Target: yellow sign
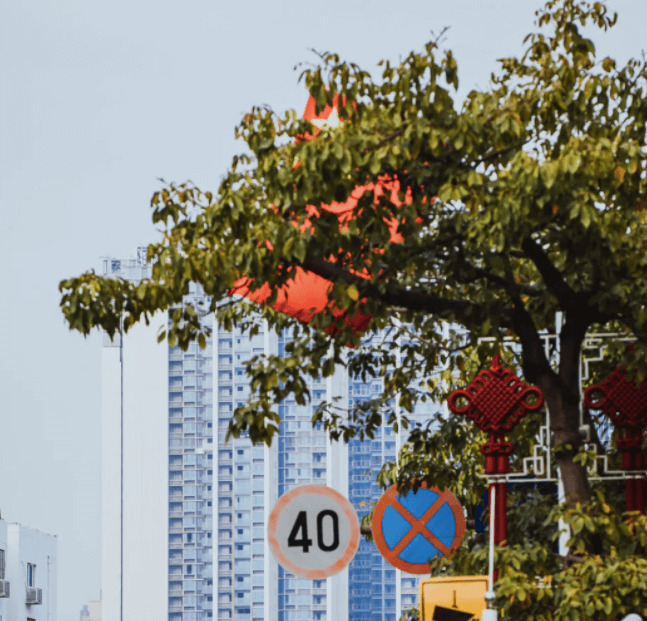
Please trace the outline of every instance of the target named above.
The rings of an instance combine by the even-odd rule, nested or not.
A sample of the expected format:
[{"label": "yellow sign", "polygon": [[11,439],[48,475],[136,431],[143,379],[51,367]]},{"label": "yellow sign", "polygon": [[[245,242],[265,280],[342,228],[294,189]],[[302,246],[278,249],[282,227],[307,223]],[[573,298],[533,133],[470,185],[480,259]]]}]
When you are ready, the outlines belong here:
[{"label": "yellow sign", "polygon": [[485,596],[488,586],[488,576],[453,576],[452,577],[432,578],[420,581],[420,621],[480,621],[482,612],[486,607]]}]

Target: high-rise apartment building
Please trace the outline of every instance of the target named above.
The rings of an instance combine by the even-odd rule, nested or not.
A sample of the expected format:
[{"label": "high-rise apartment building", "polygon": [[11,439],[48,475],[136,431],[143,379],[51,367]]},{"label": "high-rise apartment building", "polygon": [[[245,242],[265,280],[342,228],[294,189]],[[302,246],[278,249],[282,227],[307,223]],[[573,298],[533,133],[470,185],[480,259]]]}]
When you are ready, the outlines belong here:
[{"label": "high-rise apartment building", "polygon": [[[266,330],[251,338],[237,330],[225,332],[208,313],[202,318],[213,330],[204,350],[193,343],[187,351],[157,343],[156,334],[168,324],[167,314],[159,313],[148,326],[138,325],[122,338],[104,339],[102,376],[103,508],[103,618],[107,621],[151,620],[198,621],[209,619],[299,621],[396,621],[402,610],[417,603],[417,578],[394,570],[379,554],[373,543],[363,542],[348,569],[326,580],[307,580],[293,576],[276,564],[265,538],[268,516],[280,495],[296,486],[310,483],[329,485],[350,499],[361,518],[381,494],[374,477],[384,461],[394,459],[401,440],[390,427],[380,430],[373,440],[331,443],[323,429],[312,429],[311,418],[317,402],[339,396],[341,407],[369,398],[383,389],[380,381],[355,382],[342,367],[331,377],[308,381],[313,401],[304,407],[288,400],[280,405],[281,428],[271,447],[253,447],[247,437],[224,443],[228,424],[235,406],[246,401],[250,389],[243,363],[257,353],[283,355],[288,336],[278,336]],[[142,247],[131,260],[105,259],[104,274],[136,280],[149,276]],[[207,302],[198,287],[192,285],[188,299],[198,308]],[[430,416],[427,407],[412,418]]]}]

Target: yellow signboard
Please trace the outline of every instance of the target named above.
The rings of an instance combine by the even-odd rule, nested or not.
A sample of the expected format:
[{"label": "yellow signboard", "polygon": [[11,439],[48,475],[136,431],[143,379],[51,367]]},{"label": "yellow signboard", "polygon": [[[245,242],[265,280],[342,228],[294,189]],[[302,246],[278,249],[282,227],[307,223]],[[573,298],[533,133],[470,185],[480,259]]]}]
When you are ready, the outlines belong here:
[{"label": "yellow signboard", "polygon": [[485,596],[488,586],[488,576],[453,576],[452,577],[432,578],[420,581],[420,621],[480,621],[482,613],[486,606]]}]

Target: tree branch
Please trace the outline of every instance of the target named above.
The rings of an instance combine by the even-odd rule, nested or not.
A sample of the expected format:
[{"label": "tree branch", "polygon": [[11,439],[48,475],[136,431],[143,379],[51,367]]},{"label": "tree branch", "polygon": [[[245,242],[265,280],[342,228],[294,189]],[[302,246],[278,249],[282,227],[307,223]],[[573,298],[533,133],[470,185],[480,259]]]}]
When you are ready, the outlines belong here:
[{"label": "tree branch", "polygon": [[478,165],[480,164],[496,158],[504,154],[509,151],[522,147],[530,140],[524,140],[516,144],[490,153],[482,157],[477,159],[470,163],[470,165]]},{"label": "tree branch", "polygon": [[621,321],[631,330],[638,341],[646,345],[647,345],[647,330],[639,328],[636,323],[633,317],[626,313],[625,314],[619,315],[618,318]]},{"label": "tree branch", "polygon": [[399,289],[392,291],[381,292],[364,278],[351,273],[327,261],[320,259],[308,259],[302,264],[303,268],[316,274],[330,281],[340,279],[350,284],[356,284],[361,296],[369,296],[388,305],[404,307],[410,310],[425,311],[431,313],[439,313],[450,311],[460,314],[474,306],[471,302],[463,300],[448,299],[413,290]]},{"label": "tree branch", "polygon": [[[473,266],[468,267],[474,271],[475,276],[471,277],[456,277],[463,283],[468,284],[484,278],[489,282],[503,289],[510,290],[510,284],[502,277],[486,269]],[[542,291],[534,287],[528,285],[524,285],[513,281],[514,287],[517,292],[521,294],[533,297],[538,297],[542,295]]]},{"label": "tree branch", "polygon": [[368,148],[367,151],[371,151],[377,149],[383,145],[404,133],[404,130],[409,123],[405,123],[401,128],[389,134],[384,138],[374,145]]},{"label": "tree branch", "polygon": [[506,276],[506,287],[513,304],[512,320],[522,345],[522,366],[526,379],[531,382],[537,384],[540,377],[556,378],[556,374],[551,367],[532,317],[524,305],[519,293],[518,284],[514,281],[514,277],[510,263],[509,258],[504,256],[504,261]]},{"label": "tree branch", "polygon": [[559,271],[550,260],[548,256],[540,245],[530,237],[526,237],[523,241],[521,246],[527,257],[532,260],[537,269],[540,273],[550,292],[555,295],[564,310],[571,307],[575,301],[576,295],[575,291],[568,285]]}]

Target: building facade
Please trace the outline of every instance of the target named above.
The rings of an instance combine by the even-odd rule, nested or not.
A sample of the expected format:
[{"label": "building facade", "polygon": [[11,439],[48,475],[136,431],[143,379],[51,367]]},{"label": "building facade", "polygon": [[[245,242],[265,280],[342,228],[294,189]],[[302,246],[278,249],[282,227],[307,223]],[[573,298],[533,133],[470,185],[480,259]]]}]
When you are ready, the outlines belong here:
[{"label": "building facade", "polygon": [[[323,430],[312,428],[311,417],[318,402],[338,396],[342,407],[370,397],[383,389],[379,381],[357,382],[341,366],[332,377],[308,381],[313,401],[304,406],[288,400],[280,405],[281,429],[271,447],[254,447],[245,436],[225,444],[228,423],[236,406],[245,402],[250,390],[244,367],[245,361],[259,353],[283,355],[288,338],[262,330],[254,337],[221,329],[207,313],[202,320],[213,330],[204,350],[193,343],[186,352],[157,343],[156,334],[167,326],[168,316],[160,312],[148,326],[138,324],[122,338],[104,339],[102,360],[103,566],[103,618],[107,621],[141,620],[198,621],[209,619],[300,621],[396,621],[401,611],[417,603],[417,577],[401,574],[384,561],[373,544],[362,541],[357,556],[346,570],[326,580],[305,580],[289,574],[274,561],[264,534],[271,509],[282,494],[301,484],[323,484],[334,488],[351,501],[361,518],[381,495],[374,478],[384,461],[394,459],[401,440],[390,428],[385,428],[371,441],[332,444]],[[148,276],[142,248],[133,260],[105,260],[104,274],[136,280]],[[193,284],[187,298],[197,309],[208,301]],[[426,408],[409,418],[429,418]]]},{"label": "building facade", "polygon": [[0,597],[0,621],[22,620],[31,621],[56,621],[57,561],[57,542],[56,537],[16,523],[8,523],[4,520],[0,520],[0,581],[2,581],[2,597]]},{"label": "building facade", "polygon": [[83,606],[82,610],[80,612],[80,621],[102,621],[101,606],[101,599],[97,600],[89,600],[88,604]]}]

